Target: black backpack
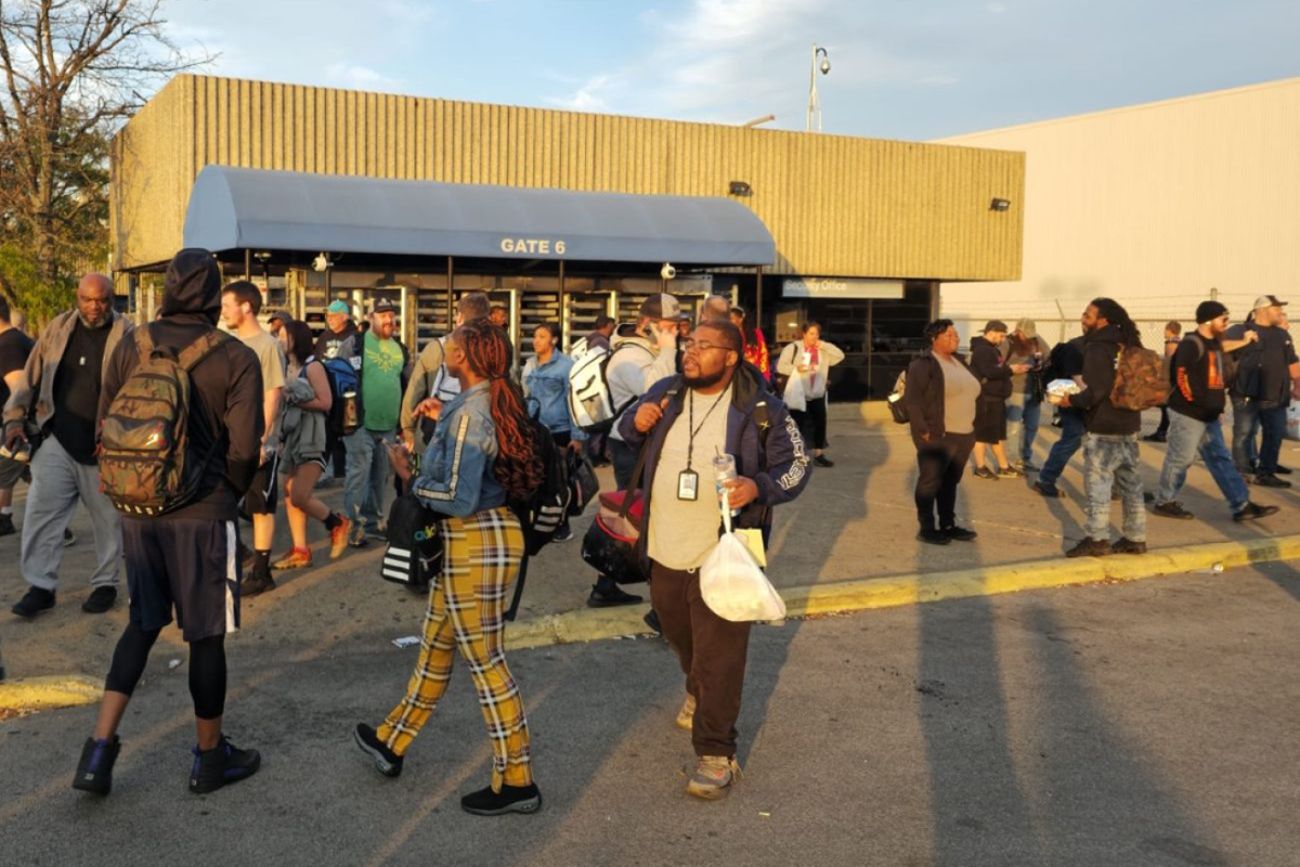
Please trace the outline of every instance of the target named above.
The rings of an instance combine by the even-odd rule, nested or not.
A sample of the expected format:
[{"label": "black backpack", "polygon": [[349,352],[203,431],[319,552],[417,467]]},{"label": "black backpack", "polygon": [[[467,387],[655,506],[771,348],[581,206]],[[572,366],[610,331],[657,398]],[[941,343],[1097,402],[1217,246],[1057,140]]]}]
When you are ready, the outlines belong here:
[{"label": "black backpack", "polygon": [[565,450],[558,446],[546,428],[535,420],[529,420],[536,452],[541,460],[543,469],[542,482],[527,500],[510,502],[510,506],[520,521],[524,532],[526,556],[535,555],[554,538],[566,516],[572,494],[569,482],[568,467]]}]

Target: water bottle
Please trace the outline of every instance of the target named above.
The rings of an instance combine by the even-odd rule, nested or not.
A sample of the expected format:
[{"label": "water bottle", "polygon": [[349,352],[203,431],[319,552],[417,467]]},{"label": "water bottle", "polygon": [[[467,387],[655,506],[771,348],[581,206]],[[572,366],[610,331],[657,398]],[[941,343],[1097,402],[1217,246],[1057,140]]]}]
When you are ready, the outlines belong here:
[{"label": "water bottle", "polygon": [[[728,481],[736,479],[737,475],[735,458],[731,454],[719,453],[712,460],[715,476],[715,486],[720,503],[724,503],[729,491],[723,486]],[[732,509],[731,513],[733,517],[739,514],[739,509]]]}]

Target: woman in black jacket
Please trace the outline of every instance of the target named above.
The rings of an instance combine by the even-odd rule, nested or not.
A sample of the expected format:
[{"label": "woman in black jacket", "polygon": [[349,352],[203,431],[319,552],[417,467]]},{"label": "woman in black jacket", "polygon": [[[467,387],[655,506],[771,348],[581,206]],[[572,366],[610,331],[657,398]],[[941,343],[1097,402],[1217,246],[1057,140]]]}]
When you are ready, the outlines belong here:
[{"label": "woman in black jacket", "polygon": [[956,491],[974,443],[974,421],[980,384],[957,353],[959,338],[951,320],[939,319],[927,325],[924,334],[930,348],[909,365],[904,393],[919,469],[915,492],[920,528],[917,538],[925,543],[945,545],[953,540],[970,541],[976,538],[976,532],[957,526],[955,518]]},{"label": "woman in black jacket", "polygon": [[[1004,361],[999,347],[1006,338],[1007,327],[1004,322],[993,320],[987,323],[982,335],[972,338],[970,368],[979,381],[981,388],[974,425],[975,441],[973,452],[975,466],[972,473],[978,477],[995,480],[1000,477],[1021,477],[1023,473],[1014,468],[1005,451],[1005,442],[1007,434],[1006,403],[1013,390],[1012,376],[1028,372],[1028,364],[1007,365]],[[986,446],[991,446],[999,468],[995,474],[986,464]]]}]

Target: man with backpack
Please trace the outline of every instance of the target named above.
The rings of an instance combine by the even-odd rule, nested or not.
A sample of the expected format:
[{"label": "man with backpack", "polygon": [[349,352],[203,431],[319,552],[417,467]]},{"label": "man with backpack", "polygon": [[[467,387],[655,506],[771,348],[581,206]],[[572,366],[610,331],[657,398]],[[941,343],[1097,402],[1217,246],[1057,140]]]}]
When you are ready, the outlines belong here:
[{"label": "man with backpack", "polygon": [[344,499],[345,512],[354,523],[351,544],[354,548],[368,545],[367,535],[381,536],[380,525],[390,468],[386,444],[396,442],[409,359],[407,349],[396,336],[396,307],[388,299],[379,299],[372,312],[371,327],[366,333],[357,333],[339,348],[339,357],[347,359],[357,374],[359,384],[356,397],[359,427],[345,438],[348,459]]},{"label": "man with backpack", "polygon": [[[1237,341],[1253,331],[1259,338],[1233,353],[1235,364],[1230,383],[1234,412],[1233,439],[1233,456],[1239,471],[1246,477],[1253,475],[1253,483],[1264,487],[1289,488],[1291,483],[1277,476],[1290,471],[1279,467],[1278,460],[1285,431],[1287,408],[1292,398],[1300,399],[1300,363],[1289,332],[1283,327],[1285,302],[1272,295],[1263,295],[1255,300],[1252,322],[1230,328],[1225,337]],[[1257,453],[1254,447],[1254,433],[1257,426],[1262,430],[1262,437]]]},{"label": "man with backpack", "polygon": [[1196,309],[1197,329],[1181,340],[1173,356],[1171,366],[1172,389],[1168,403],[1170,421],[1166,437],[1168,445],[1153,508],[1154,514],[1177,519],[1190,519],[1195,517],[1174,499],[1185,482],[1187,471],[1198,452],[1227,501],[1234,520],[1239,522],[1264,517],[1279,511],[1276,506],[1260,506],[1250,501],[1246,484],[1233,463],[1230,451],[1224,441],[1220,420],[1225,408],[1224,353],[1257,341],[1258,333],[1250,330],[1241,341],[1222,340],[1229,322],[1228,309],[1216,300],[1201,302]]},{"label": "man with backpack", "polygon": [[[337,357],[340,346],[357,332],[357,328],[351,317],[349,305],[345,301],[336,299],[327,306],[325,314],[326,327],[319,333],[313,354],[317,359],[326,364]],[[346,453],[342,436],[335,431],[327,430],[327,453],[330,459],[333,478],[339,480],[344,478],[346,471]]]},{"label": "man with backpack", "polygon": [[103,613],[114,605],[122,547],[119,515],[101,491],[95,443],[96,416],[108,358],[133,329],[129,321],[114,312],[112,283],[105,275],[91,273],[82,278],[76,291],[76,308],[58,316],[46,326],[28,358],[23,378],[10,395],[4,410],[4,444],[12,454],[31,448],[31,483],[26,502],[19,568],[30,589],[12,609],[19,617],[30,618],[54,606],[67,525],[78,502],[85,504],[94,530],[97,564],[90,580],[92,591],[81,607],[87,613]]},{"label": "man with backpack", "polygon": [[[1103,556],[1113,553],[1141,554],[1146,552],[1146,516],[1141,477],[1138,437],[1142,411],[1116,403],[1117,381],[1124,385],[1126,350],[1142,349],[1140,333],[1122,306],[1110,298],[1094,298],[1080,319],[1085,330],[1081,391],[1065,397],[1061,405],[1082,410],[1084,417],[1085,486],[1087,498],[1086,537],[1066,552],[1066,557]],[[1117,488],[1123,503],[1123,536],[1112,545],[1109,541],[1109,516],[1112,488]],[[1159,356],[1154,357],[1154,378],[1160,383]],[[1163,395],[1156,395],[1150,405],[1156,405]]]},{"label": "man with backpack", "polygon": [[227,285],[221,292],[221,312],[224,323],[234,335],[256,354],[261,370],[263,389],[263,429],[260,464],[243,502],[244,511],[250,517],[253,530],[253,557],[251,574],[245,577],[241,586],[241,596],[251,596],[274,589],[275,583],[271,575],[270,558],[274,536],[279,460],[280,418],[285,380],[286,361],[279,342],[263,328],[257,318],[262,304],[261,292],[255,284],[241,280]]},{"label": "man with backpack", "polygon": [[[122,342],[107,361],[100,405],[106,491],[123,505],[141,502],[121,519],[130,597],[129,621],[115,649],[93,734],[85,742],[72,786],[103,796],[111,791],[113,766],[122,745],[116,732],[160,630],[175,618],[190,649],[188,682],[194,706],[197,737],[189,779],[190,792],[207,793],[248,777],[260,767],[259,753],[234,747],[222,732],[227,675],[223,636],[239,628],[239,567],[235,527],[238,505],[258,468],[261,452],[264,394],[258,357],[249,347],[215,329],[222,305],[219,267],[206,249],[184,249],[175,256],[167,269],[159,320],[142,327],[143,337]],[[183,465],[178,477],[132,471],[129,456],[118,462],[110,457],[132,441],[142,422],[150,422],[152,433],[168,447],[135,455],[139,465]],[[151,406],[153,419],[140,419],[138,405],[114,398],[143,392],[171,395],[165,412]]]},{"label": "man with backpack", "polygon": [[718,540],[722,523],[713,459],[722,453],[734,457],[735,477],[723,483],[735,527],[759,531],[765,540],[770,533],[773,506],[793,500],[803,490],[811,471],[799,429],[780,400],[751,380],[734,375],[743,361],[743,337],[734,323],[724,320],[701,322],[686,343],[682,374],[654,384],[636,406],[623,414],[618,426],[623,442],[636,450],[644,449],[645,530],[638,539],[638,552],[651,577],[652,602],[662,625],[662,633],[676,653],[686,680],[686,695],[675,724],[691,731],[697,763],[685,790],[694,797],[711,800],[726,796],[737,774],[736,740],[751,623],[725,620],[710,609],[701,596],[700,568]]},{"label": "man with backpack", "polygon": [[[608,447],[613,466],[616,484],[621,491],[638,484],[632,477],[639,450],[624,441],[618,419],[657,382],[676,373],[677,331],[676,321],[681,311],[679,301],[669,294],[653,294],[641,303],[636,322],[616,328],[612,351],[605,368],[611,406],[621,412],[610,431]],[[623,591],[612,576],[601,574],[588,597],[587,605],[595,608],[634,604],[642,601],[640,596]]]}]

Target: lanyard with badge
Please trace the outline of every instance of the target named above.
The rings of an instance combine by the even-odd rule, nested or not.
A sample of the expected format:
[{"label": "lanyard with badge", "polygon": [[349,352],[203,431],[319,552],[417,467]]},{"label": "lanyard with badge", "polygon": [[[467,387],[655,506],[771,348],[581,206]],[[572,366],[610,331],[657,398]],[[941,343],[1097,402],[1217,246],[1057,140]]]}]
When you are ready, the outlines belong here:
[{"label": "lanyard with badge", "polygon": [[688,501],[696,501],[698,497],[698,474],[692,469],[693,445],[696,436],[704,426],[710,416],[727,392],[725,388],[718,396],[705,414],[698,428],[693,423],[693,405],[694,391],[690,392],[688,399],[688,439],[686,469],[679,473],[677,496],[679,500]]}]

